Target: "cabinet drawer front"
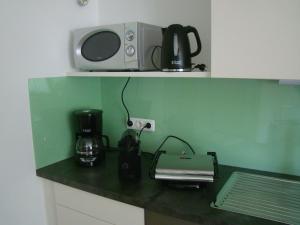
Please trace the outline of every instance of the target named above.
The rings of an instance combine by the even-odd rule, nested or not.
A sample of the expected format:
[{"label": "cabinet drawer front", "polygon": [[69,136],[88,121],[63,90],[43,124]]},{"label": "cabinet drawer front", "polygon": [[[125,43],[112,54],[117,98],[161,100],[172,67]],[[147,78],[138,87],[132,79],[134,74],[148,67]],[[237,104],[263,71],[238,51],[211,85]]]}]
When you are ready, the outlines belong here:
[{"label": "cabinet drawer front", "polygon": [[103,197],[83,191],[66,186],[61,184],[55,183],[54,187],[55,197],[57,204],[67,207],[91,216],[98,219],[102,221],[108,221],[113,224],[120,225],[144,225],[144,209],[140,208]]},{"label": "cabinet drawer front", "polygon": [[76,211],[57,205],[57,219],[58,225],[113,225],[110,223],[108,223],[104,221],[101,221],[99,220]]},{"label": "cabinet drawer front", "polygon": [[148,211],[146,209],[145,216],[145,224],[148,225],[196,225],[199,223],[194,223],[186,221],[172,217],[157,213]]}]

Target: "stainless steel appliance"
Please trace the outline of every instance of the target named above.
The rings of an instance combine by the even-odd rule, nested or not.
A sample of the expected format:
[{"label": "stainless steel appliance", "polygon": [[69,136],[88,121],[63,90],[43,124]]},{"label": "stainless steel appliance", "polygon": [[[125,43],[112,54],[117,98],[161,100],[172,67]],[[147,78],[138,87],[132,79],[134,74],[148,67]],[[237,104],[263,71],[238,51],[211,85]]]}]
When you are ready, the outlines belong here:
[{"label": "stainless steel appliance", "polygon": [[161,180],[178,181],[203,182],[213,182],[215,173],[214,172],[214,160],[213,156],[209,155],[183,155],[165,154],[161,154],[157,162],[155,170],[155,179]]},{"label": "stainless steel appliance", "polygon": [[[91,167],[96,165],[105,158],[105,148],[109,148],[109,140],[107,136],[102,134],[102,110],[89,109],[87,110],[81,110],[74,112],[75,117],[76,133],[76,153],[75,155],[77,160],[80,165]],[[106,145],[103,144],[103,138],[106,142]]]},{"label": "stainless steel appliance", "polygon": [[[155,151],[151,167],[150,166],[149,176],[154,179],[164,181],[169,185],[180,188],[200,188],[203,183],[210,182],[214,181],[218,174],[218,162],[216,152],[207,152],[207,155],[197,154],[190,144],[183,139],[173,135],[168,135],[162,142],[158,148]],[[161,150],[162,148],[169,138],[177,139],[186,145],[189,149],[192,154],[188,154],[184,151],[180,154],[176,154],[168,153],[164,150]]]},{"label": "stainless steel appliance", "polygon": [[[184,27],[179,24],[173,24],[168,27],[163,29],[163,39],[161,53],[161,67],[163,71],[191,71],[192,66],[191,62],[191,58],[199,54],[201,50],[201,43],[199,35],[195,27],[188,26]],[[197,48],[195,52],[191,53],[189,37],[188,36],[189,33],[193,33],[196,39],[197,44]]]},{"label": "stainless steel appliance", "polygon": [[154,46],[161,46],[162,40],[162,28],[158,26],[137,22],[132,22],[130,23],[125,23],[93,27],[80,29],[73,31],[73,46],[75,67],[80,70],[95,71],[109,71],[113,70],[117,71],[124,70],[135,70],[139,71],[156,70],[152,63],[151,56]]}]

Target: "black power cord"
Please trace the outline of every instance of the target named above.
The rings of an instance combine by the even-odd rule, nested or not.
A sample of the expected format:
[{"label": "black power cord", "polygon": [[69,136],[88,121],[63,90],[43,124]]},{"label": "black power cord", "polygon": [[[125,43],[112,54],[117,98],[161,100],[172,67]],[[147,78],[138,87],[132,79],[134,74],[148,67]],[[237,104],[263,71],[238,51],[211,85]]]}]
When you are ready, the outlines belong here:
[{"label": "black power cord", "polygon": [[122,90],[121,94],[121,98],[122,104],[125,109],[127,113],[127,124],[130,128],[133,124],[134,123],[130,120],[130,116],[129,111],[124,101],[124,92],[130,80],[130,77],[128,77],[126,82]]},{"label": "black power cord", "polygon": [[156,65],[154,61],[154,54],[159,47],[161,50],[161,46],[154,46],[153,50],[152,51],[151,58],[152,64],[155,68],[156,69],[160,71],[161,71],[161,67],[160,69],[159,66]]},{"label": "black power cord", "polygon": [[165,151],[157,151],[157,153],[156,151],[152,160],[151,166],[150,167],[149,172],[148,174],[151,179],[155,179],[155,169],[159,158],[161,154],[165,154],[167,152]]},{"label": "black power cord", "polygon": [[188,142],[178,137],[173,135],[170,135],[166,137],[160,145],[155,152],[155,153],[158,152],[165,143],[169,138],[173,138],[178,140],[186,144],[195,156],[195,154],[196,154],[194,150]]},{"label": "black power cord", "polygon": [[192,70],[193,71],[195,71],[197,69],[202,72],[208,71],[207,70],[207,66],[204,64],[198,64],[194,66]]},{"label": "black power cord", "polygon": [[138,137],[140,138],[141,135],[145,128],[150,129],[151,127],[151,123],[148,122],[148,124],[147,122],[139,132]]},{"label": "black power cord", "polygon": [[167,152],[165,151],[160,150],[161,148],[169,138],[173,138],[178,140],[186,144],[190,149],[195,156],[195,152],[194,150],[188,142],[178,137],[173,135],[168,135],[170,136],[167,136],[156,150],[154,153],[154,155],[149,171],[149,176],[151,179],[155,179],[155,168],[159,158],[161,154],[165,154]]}]

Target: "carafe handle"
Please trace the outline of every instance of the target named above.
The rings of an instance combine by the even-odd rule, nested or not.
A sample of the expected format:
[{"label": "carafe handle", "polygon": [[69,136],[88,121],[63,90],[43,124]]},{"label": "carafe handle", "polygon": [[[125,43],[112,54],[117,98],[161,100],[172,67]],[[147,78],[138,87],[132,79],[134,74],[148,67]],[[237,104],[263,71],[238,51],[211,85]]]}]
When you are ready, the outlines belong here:
[{"label": "carafe handle", "polygon": [[109,137],[106,135],[101,135],[102,139],[104,139],[106,143],[105,147],[109,149],[110,147]]},{"label": "carafe handle", "polygon": [[197,44],[197,48],[195,52],[191,53],[190,56],[193,57],[197,55],[201,52],[202,47],[200,38],[197,30],[195,30],[197,29],[191,26],[187,26],[186,25],[185,30],[187,34],[189,33],[193,33],[196,39]]}]

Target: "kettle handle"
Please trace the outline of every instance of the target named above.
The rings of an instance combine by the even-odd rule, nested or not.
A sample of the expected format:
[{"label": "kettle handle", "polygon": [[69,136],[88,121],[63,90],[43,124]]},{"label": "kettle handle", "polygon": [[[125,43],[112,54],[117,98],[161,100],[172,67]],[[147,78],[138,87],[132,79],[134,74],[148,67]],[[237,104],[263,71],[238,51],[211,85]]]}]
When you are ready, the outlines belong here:
[{"label": "kettle handle", "polygon": [[200,38],[197,30],[195,30],[197,29],[191,26],[187,26],[186,25],[185,30],[187,34],[189,33],[193,33],[196,39],[197,45],[197,50],[189,55],[191,56],[192,57],[193,57],[197,55],[201,52],[202,47]]}]

